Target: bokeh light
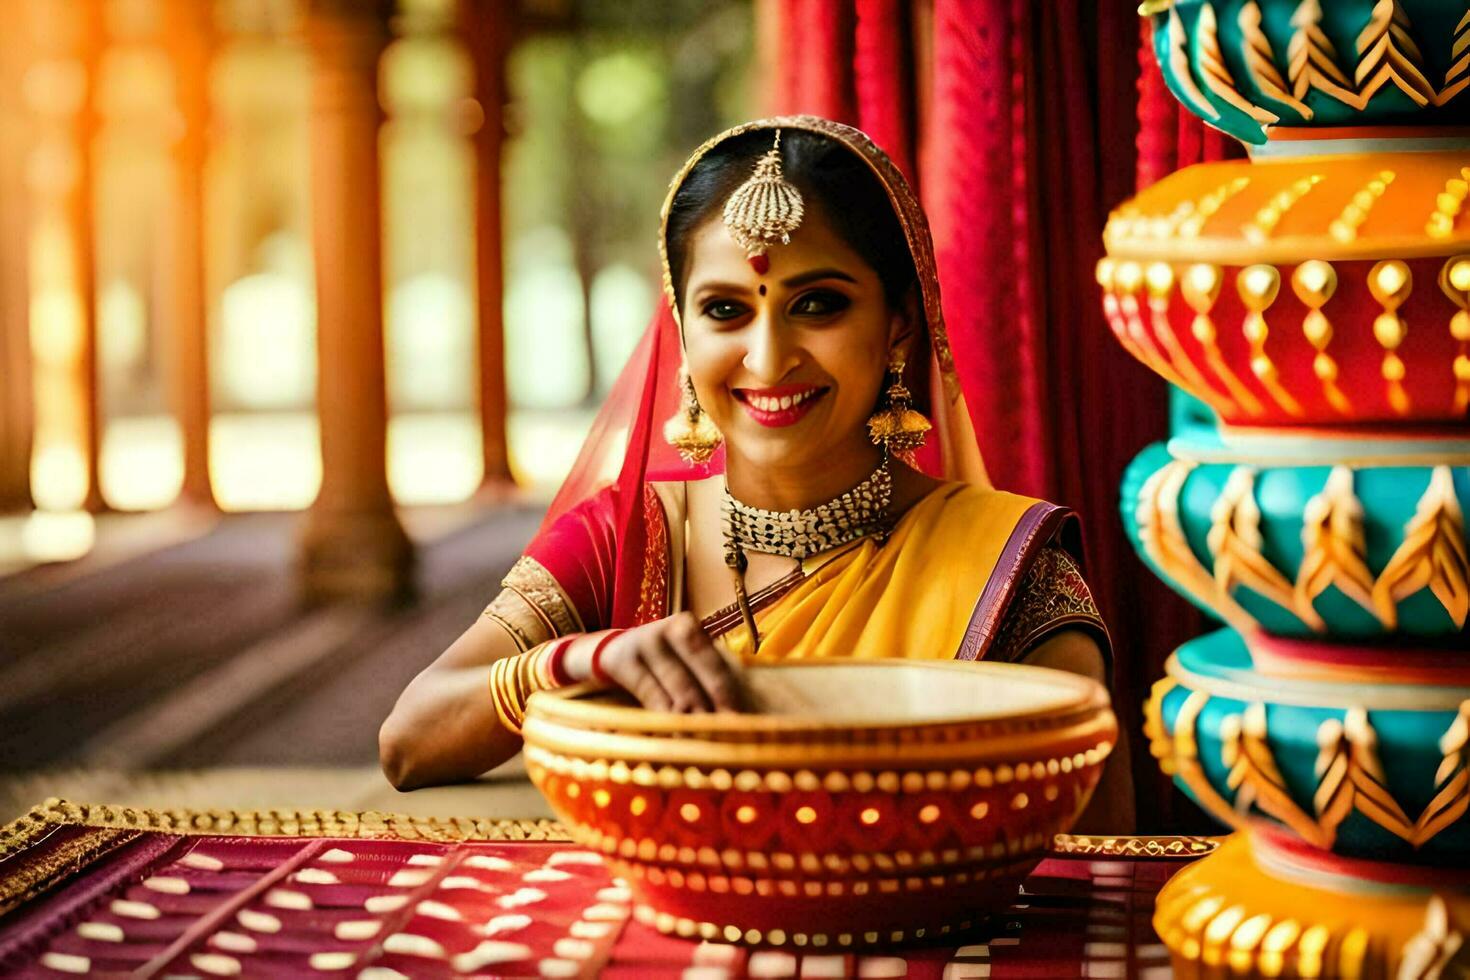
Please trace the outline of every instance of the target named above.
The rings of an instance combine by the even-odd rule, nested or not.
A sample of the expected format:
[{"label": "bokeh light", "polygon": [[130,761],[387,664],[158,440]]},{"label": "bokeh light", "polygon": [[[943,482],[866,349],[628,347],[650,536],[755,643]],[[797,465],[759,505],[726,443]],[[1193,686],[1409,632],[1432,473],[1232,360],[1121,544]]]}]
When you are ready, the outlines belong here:
[{"label": "bokeh light", "polygon": [[[507,57],[505,117],[476,102],[474,62],[453,27],[458,0],[398,0],[395,35],[380,64],[383,294],[388,420],[385,471],[394,500],[407,506],[451,504],[472,498],[483,480],[475,250],[475,132],[485,125],[504,127],[501,214],[508,444],[512,472],[528,495],[548,498],[573,463],[602,398],[661,301],[652,241],[664,178],[686,150],[688,135],[729,125],[745,106],[722,95],[743,86],[749,47],[746,0],[669,4],[651,21],[637,10],[596,7],[557,27],[553,18],[521,33]],[[126,513],[167,509],[185,484],[184,440],[170,246],[177,141],[185,131],[159,0],[116,0],[109,13],[96,90],[90,197],[95,295],[85,299],[72,208],[84,169],[73,127],[90,91],[81,61],[52,55],[28,67],[19,92],[38,122],[25,162],[30,205],[30,333],[35,417],[30,470],[35,513],[0,519],[0,566],[77,558],[113,525],[82,513],[96,502]],[[311,64],[299,0],[216,0],[218,38],[207,81],[209,122],[203,170],[203,239],[210,447],[207,469],[216,503],[227,512],[309,508],[320,489],[316,269],[311,234]],[[684,54],[692,37],[722,41],[694,79]],[[670,100],[693,83],[715,99]]]}]

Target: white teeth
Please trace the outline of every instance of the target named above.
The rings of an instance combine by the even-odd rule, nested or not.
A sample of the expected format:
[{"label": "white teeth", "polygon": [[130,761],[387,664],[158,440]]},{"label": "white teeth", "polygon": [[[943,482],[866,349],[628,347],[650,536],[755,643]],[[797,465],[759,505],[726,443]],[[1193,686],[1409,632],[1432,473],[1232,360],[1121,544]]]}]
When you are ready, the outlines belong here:
[{"label": "white teeth", "polygon": [[752,395],[747,397],[749,404],[761,411],[770,412],[785,410],[801,404],[815,394],[815,390],[809,390],[801,393],[777,398],[773,397]]}]

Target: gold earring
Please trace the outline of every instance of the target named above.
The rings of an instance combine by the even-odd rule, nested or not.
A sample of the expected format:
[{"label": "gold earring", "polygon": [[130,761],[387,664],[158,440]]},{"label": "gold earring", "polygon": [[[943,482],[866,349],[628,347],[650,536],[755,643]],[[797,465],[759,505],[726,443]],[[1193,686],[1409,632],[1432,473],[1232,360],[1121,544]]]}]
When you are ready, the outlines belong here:
[{"label": "gold earring", "polygon": [[886,452],[904,457],[921,447],[925,441],[925,435],[932,427],[931,423],[912,406],[912,397],[902,378],[905,362],[901,354],[895,352],[891,357],[889,365],[889,384],[885,393],[884,404],[868,421],[870,437],[875,444],[883,446]]},{"label": "gold earring", "polygon": [[722,435],[710,420],[699,404],[692,380],[685,370],[680,372],[680,382],[682,394],[680,409],[664,425],[664,436],[666,441],[677,449],[682,458],[693,464],[707,463],[723,440]]}]

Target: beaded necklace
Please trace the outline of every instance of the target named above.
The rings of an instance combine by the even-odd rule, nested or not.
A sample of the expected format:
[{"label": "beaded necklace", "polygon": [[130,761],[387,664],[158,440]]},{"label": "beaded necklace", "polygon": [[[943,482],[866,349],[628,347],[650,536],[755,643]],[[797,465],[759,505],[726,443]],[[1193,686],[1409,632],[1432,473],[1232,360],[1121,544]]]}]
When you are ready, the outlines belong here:
[{"label": "beaded necklace", "polygon": [[752,641],[752,651],[758,650],[760,640],[745,587],[744,574],[748,565],[746,551],[794,558],[798,561],[871,535],[882,543],[891,529],[889,514],[893,483],[886,451],[876,469],[862,482],[837,497],[810,509],[774,511],[757,508],[736,500],[725,483],[721,508],[725,541],[725,562],[732,572],[737,601]]}]

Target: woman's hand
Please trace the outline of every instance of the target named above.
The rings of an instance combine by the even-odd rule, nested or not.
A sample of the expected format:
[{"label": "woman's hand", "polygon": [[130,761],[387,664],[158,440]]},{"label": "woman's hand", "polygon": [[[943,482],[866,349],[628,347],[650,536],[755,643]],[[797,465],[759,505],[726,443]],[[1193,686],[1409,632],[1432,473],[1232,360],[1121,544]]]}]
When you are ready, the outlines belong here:
[{"label": "woman's hand", "polygon": [[[603,673],[634,695],[645,708],[682,713],[739,710],[738,683],[733,671],[692,613],[682,613],[622,632],[608,641],[597,662]],[[590,653],[581,657],[569,656],[567,666],[572,676],[582,680],[592,675]]]}]

